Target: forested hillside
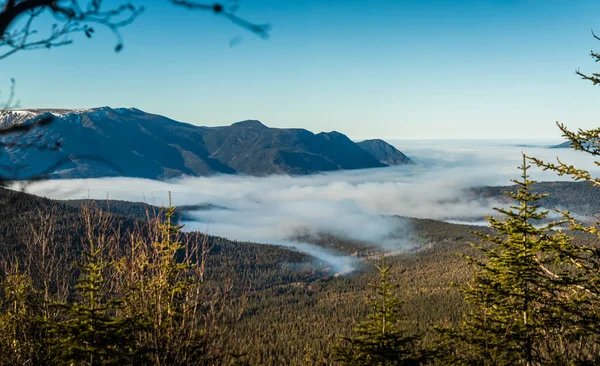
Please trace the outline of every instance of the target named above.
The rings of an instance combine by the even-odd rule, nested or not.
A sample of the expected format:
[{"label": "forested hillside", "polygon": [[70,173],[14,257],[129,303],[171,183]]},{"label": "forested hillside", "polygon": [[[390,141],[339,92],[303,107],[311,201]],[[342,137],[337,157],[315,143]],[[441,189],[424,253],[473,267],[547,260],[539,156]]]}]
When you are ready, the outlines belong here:
[{"label": "forested hillside", "polygon": [[[594,188],[592,183],[583,181],[579,182],[559,181],[561,182],[538,182],[532,185],[532,192],[549,194],[538,202],[546,209],[553,209],[568,210],[577,215],[590,216],[596,216],[600,210],[600,190]],[[502,202],[510,202],[510,197],[506,196],[503,192],[516,192],[518,187],[514,185],[510,186],[480,187],[471,190],[472,197],[489,198],[493,198]]]},{"label": "forested hillside", "polygon": [[[254,365],[302,364],[306,358],[315,364],[331,364],[334,359],[332,347],[340,336],[348,335],[355,323],[366,315],[367,307],[363,301],[371,293],[369,283],[376,279],[374,265],[379,259],[378,252],[373,246],[332,237],[320,239],[361,258],[356,271],[344,276],[333,276],[326,265],[307,255],[276,246],[236,242],[221,238],[208,237],[211,249],[206,258],[206,286],[213,288],[223,287],[229,289],[226,302],[221,304],[230,316],[222,318],[220,340],[228,344],[223,358]],[[127,245],[127,232],[144,227],[146,213],[160,212],[160,208],[124,202],[86,201],[58,202],[18,192],[2,189],[0,193],[0,201],[7,209],[0,212],[0,256],[2,264],[14,259],[25,262],[37,259],[28,256],[41,254],[34,246],[43,238],[57,246],[64,267],[57,269],[61,276],[71,271],[73,263],[81,260],[80,252],[85,240],[85,205],[100,209],[103,204],[119,214],[112,215],[111,226],[119,229],[123,238],[122,245]],[[448,286],[449,281],[465,281],[471,272],[455,253],[472,253],[467,241],[476,239],[470,232],[471,227],[428,220],[412,219],[411,223],[416,251],[391,257],[393,281],[397,281],[406,299],[405,312],[415,330],[426,332],[428,327],[439,322],[456,322],[462,309],[462,301],[455,290]],[[68,275],[71,289],[74,283],[76,275]]]}]

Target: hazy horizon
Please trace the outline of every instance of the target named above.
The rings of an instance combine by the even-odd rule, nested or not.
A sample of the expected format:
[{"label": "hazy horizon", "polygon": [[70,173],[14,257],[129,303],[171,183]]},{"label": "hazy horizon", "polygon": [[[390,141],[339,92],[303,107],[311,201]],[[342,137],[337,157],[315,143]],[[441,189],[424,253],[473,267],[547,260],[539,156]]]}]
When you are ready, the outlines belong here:
[{"label": "hazy horizon", "polygon": [[[449,141],[491,141],[532,142],[550,146],[564,142],[566,138],[561,138],[559,133],[557,137],[551,137],[529,138],[520,136],[514,137],[501,137],[497,138],[487,137],[467,137],[461,138],[440,136],[431,138],[392,136],[356,136],[348,135],[344,130],[336,130],[346,135],[352,140],[356,142],[371,139],[382,139],[388,141],[401,141],[405,140],[414,141],[434,141],[438,140]],[[77,110],[82,111],[99,108],[107,107],[113,109],[140,109],[134,106],[125,107],[123,106],[98,106],[87,108],[62,108],[58,107],[52,108],[15,108],[10,110],[17,111],[54,110]],[[219,126],[195,125],[201,127],[219,127],[228,126],[235,123],[247,120],[257,120],[270,128],[287,128],[285,127],[272,126],[260,119],[256,118],[247,118],[242,120],[238,120]],[[317,130],[296,126],[291,128],[304,128],[314,133],[325,132],[330,132],[335,130]],[[191,123],[184,120],[176,120],[167,115],[162,115],[163,116],[181,123]],[[154,114],[161,115],[160,113],[151,113]],[[554,129],[558,130],[554,124]]]},{"label": "hazy horizon", "polygon": [[[119,55],[112,52],[116,40],[106,29],[100,29],[90,41],[82,35],[73,35],[74,44],[67,47],[18,53],[3,61],[5,73],[0,78],[0,90],[8,91],[10,77],[16,78],[16,94],[23,108],[85,108],[104,105],[127,105],[196,125],[216,126],[254,117],[273,127],[299,127],[314,131],[338,130],[354,138],[511,138],[536,135],[542,138],[561,138],[553,122],[560,121],[574,128],[591,128],[596,126],[594,106],[598,104],[596,89],[575,75],[573,71],[593,72],[595,64],[589,56],[590,50],[600,49],[600,44],[589,32],[599,26],[595,16],[600,10],[600,3],[588,0],[574,2],[565,0],[500,2],[472,0],[451,1],[382,1],[375,4],[364,0],[283,2],[272,0],[244,0],[238,13],[241,17],[260,23],[271,23],[274,27],[266,41],[217,17],[201,12],[190,12],[162,2],[145,2],[146,11],[131,25],[122,29],[125,47]],[[37,66],[41,57],[52,67],[52,72]],[[234,38],[243,41],[232,48],[229,43]],[[39,30],[51,25],[41,19]]]}]

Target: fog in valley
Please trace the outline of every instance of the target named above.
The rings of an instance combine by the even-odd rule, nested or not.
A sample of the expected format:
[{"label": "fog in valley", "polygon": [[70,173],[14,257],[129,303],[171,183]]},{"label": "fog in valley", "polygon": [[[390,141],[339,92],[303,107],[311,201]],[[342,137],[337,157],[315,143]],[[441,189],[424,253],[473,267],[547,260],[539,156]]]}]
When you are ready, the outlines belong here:
[{"label": "fog in valley", "polygon": [[[236,240],[291,246],[335,265],[336,271],[347,271],[353,269],[353,259],[294,239],[300,236],[308,236],[326,233],[341,237],[375,244],[388,251],[408,250],[413,246],[409,239],[410,226],[393,215],[420,218],[427,218],[458,223],[483,224],[484,216],[493,213],[492,207],[503,205],[492,199],[484,199],[468,193],[468,188],[487,185],[508,185],[511,178],[516,178],[520,175],[521,152],[553,162],[558,155],[563,161],[598,174],[598,169],[586,154],[568,149],[552,149],[546,148],[561,141],[405,140],[391,140],[392,144],[411,158],[416,164],[376,169],[344,171],[302,176],[278,176],[258,177],[222,175],[209,177],[187,177],[165,182],[128,178],[87,179],[83,180],[49,180],[29,185],[26,189],[29,193],[56,199],[77,199],[84,198],[138,201],[160,206],[168,204],[168,191],[172,192],[173,204],[177,206],[211,204],[213,208],[187,212],[186,230],[195,230]],[[533,179],[539,181],[567,180],[533,166],[530,172]]]}]

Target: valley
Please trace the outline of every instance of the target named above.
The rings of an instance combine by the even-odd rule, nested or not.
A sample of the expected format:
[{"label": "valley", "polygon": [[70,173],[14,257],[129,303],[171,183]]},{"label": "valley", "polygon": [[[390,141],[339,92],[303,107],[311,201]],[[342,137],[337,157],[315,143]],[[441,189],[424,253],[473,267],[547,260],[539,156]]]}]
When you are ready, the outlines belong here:
[{"label": "valley", "polygon": [[0,0],[0,323],[0,366],[583,366],[600,365],[600,140],[594,91],[600,84],[597,19],[600,1],[522,1],[206,1]]},{"label": "valley", "polygon": [[[299,129],[271,129],[256,121],[244,121],[228,127],[195,127],[132,109],[101,108],[81,111],[58,110],[3,114],[4,124],[27,122],[51,112],[56,119],[44,132],[47,139],[59,135],[65,142],[56,153],[94,155],[121,165],[128,173],[104,170],[100,161],[81,163],[73,159],[41,181],[17,181],[0,191],[0,204],[6,208],[0,215],[0,264],[15,260],[25,263],[38,253],[32,237],[52,243],[62,259],[54,270],[66,287],[74,286],[73,263],[80,261],[89,214],[102,224],[91,231],[110,236],[109,253],[127,253],[128,237],[152,232],[150,225],[162,216],[170,198],[176,208],[173,219],[183,227],[180,238],[188,247],[202,243],[202,291],[212,315],[215,336],[211,348],[219,351],[223,364],[271,365],[290,364],[330,365],[335,357],[333,346],[367,315],[371,284],[378,278],[376,267],[384,253],[391,268],[390,277],[405,302],[402,309],[408,329],[422,337],[425,347],[436,342],[431,326],[456,324],[465,310],[464,300],[452,283],[467,283],[473,272],[461,256],[482,256],[469,245],[482,243],[474,231],[490,235],[484,216],[494,214],[493,207],[508,207],[512,202],[503,192],[516,190],[508,184],[522,150],[548,160],[556,153],[548,142],[476,141],[394,141],[368,140],[356,143],[338,133],[315,134]],[[600,194],[586,182],[544,181],[534,184],[531,191],[550,194],[539,202],[544,209],[568,210],[586,222],[596,219],[600,205]],[[7,164],[50,165],[55,156],[8,149],[3,156]],[[536,180],[546,180],[551,176],[540,170],[531,173]],[[585,165],[585,161],[565,149],[564,156]],[[579,243],[590,239],[578,236]]]},{"label": "valley", "polygon": [[[459,255],[480,255],[468,245],[480,241],[471,231],[489,232],[488,228],[451,224],[438,220],[394,217],[401,227],[410,227],[410,231],[404,231],[402,241],[412,243],[399,252],[373,243],[328,234],[299,236],[290,241],[315,245],[342,256],[352,258],[353,271],[341,273],[327,261],[304,253],[302,249],[233,240],[214,236],[208,236],[211,248],[206,258],[208,287],[230,286],[223,321],[228,325],[219,342],[227,342],[227,362],[272,365],[284,363],[299,364],[308,359],[314,364],[329,364],[333,356],[331,346],[339,337],[347,335],[359,319],[366,315],[368,309],[364,301],[371,292],[369,284],[377,279],[375,268],[383,252],[391,252],[388,260],[392,267],[391,277],[405,301],[403,311],[410,328],[427,336],[429,327],[438,324],[452,324],[458,321],[464,308],[463,300],[450,283],[465,283],[472,275],[471,269]],[[0,201],[6,209],[0,215],[1,249],[0,258],[25,252],[10,244],[23,242],[22,220],[27,216],[34,228],[39,213],[52,212],[51,221],[56,224],[53,241],[69,240],[68,252],[75,258],[79,255],[77,234],[84,223],[82,213],[86,206],[114,214],[112,223],[125,233],[160,213],[162,208],[142,203],[90,199],[60,201],[45,199],[23,193],[1,189]],[[576,195],[584,193],[588,188],[584,183],[555,182],[538,184],[536,188],[541,190],[550,187]],[[509,187],[485,187],[473,189],[468,193],[479,197],[493,197]],[[576,212],[581,206],[572,206],[568,195],[554,197],[553,203]],[[196,207],[181,207],[176,217],[186,219],[189,211],[212,210],[214,206]]]},{"label": "valley", "polygon": [[[366,314],[367,308],[363,300],[369,293],[369,283],[375,279],[374,264],[378,262],[380,251],[367,244],[334,237],[321,237],[316,243],[363,259],[355,262],[356,270],[343,276],[335,275],[327,263],[288,248],[235,241],[210,236],[211,250],[207,257],[207,281],[217,287],[231,282],[232,289],[227,307],[236,317],[229,320],[229,330],[222,340],[228,344],[228,359],[234,354],[245,355],[239,359],[250,364],[278,365],[285,361],[299,364],[306,356],[316,363],[329,362],[332,356],[331,344],[339,336],[347,334],[357,320]],[[472,253],[466,241],[475,240],[468,226],[447,224],[439,221],[412,219],[414,248],[406,253],[391,257],[394,281],[398,281],[407,301],[406,311],[412,324],[423,330],[428,326],[442,320],[455,321],[461,308],[460,299],[447,284],[451,281],[464,281],[469,273],[456,253]],[[75,235],[84,224],[81,212],[83,206],[102,207],[115,214],[113,225],[119,225],[125,233],[144,219],[144,212],[159,212],[160,208],[123,202],[89,201],[55,201],[1,189],[0,201],[7,209],[0,214],[0,230],[1,236],[0,257],[3,261],[9,256],[26,254],[27,250],[11,245],[23,241],[21,234],[29,232],[20,225],[24,217],[35,226],[39,213],[52,212],[51,222],[57,224],[52,241],[59,242],[68,239],[68,251],[75,261],[78,256],[80,239]]]}]

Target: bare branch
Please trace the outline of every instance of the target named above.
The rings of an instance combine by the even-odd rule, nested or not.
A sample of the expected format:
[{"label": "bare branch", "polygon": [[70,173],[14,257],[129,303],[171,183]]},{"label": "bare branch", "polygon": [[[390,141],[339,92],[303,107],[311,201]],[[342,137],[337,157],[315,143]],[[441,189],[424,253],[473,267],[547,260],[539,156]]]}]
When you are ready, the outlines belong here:
[{"label": "bare branch", "polygon": [[[59,160],[39,173],[24,177],[19,177],[14,173],[8,176],[4,176],[0,175],[0,187],[6,186],[10,183],[18,182],[21,183],[21,189],[25,189],[30,184],[41,180],[45,180],[50,177],[51,173],[69,163],[81,160],[93,160],[101,163],[112,169],[116,172],[122,174],[123,172],[118,166],[103,158],[95,155],[85,154],[81,154],[77,155],[70,155]],[[17,173],[22,170],[28,167],[26,166],[12,165],[8,168],[13,170]],[[0,169],[4,168],[0,165]]]},{"label": "bare branch", "polygon": [[[71,34],[82,33],[91,38],[96,31],[91,25],[101,26],[110,30],[118,40],[114,51],[119,52],[123,47],[123,40],[119,29],[130,24],[144,11],[143,7],[127,3],[108,9],[103,9],[103,0],[6,0],[3,7],[0,3],[0,29],[0,60],[23,50],[31,50],[68,45],[72,43]],[[236,15],[237,3],[230,6],[218,2],[213,4],[184,0],[169,0],[170,3],[190,10],[198,10],[211,12],[229,19],[232,23],[249,31],[264,39],[269,38],[270,24],[257,24],[246,20]],[[45,13],[50,15],[57,21],[48,32],[41,32],[34,28],[35,20]]]},{"label": "bare branch", "polygon": [[4,110],[8,109],[17,108],[19,104],[18,100],[15,103],[15,83],[16,85],[14,78],[11,78],[11,83],[8,97],[6,101],[2,103],[0,103],[0,105],[3,104],[3,105],[0,109],[0,110],[4,109]]},{"label": "bare branch", "polygon": [[250,22],[237,16],[235,13],[237,9],[237,4],[228,8],[221,3],[208,4],[185,0],[170,0],[173,4],[187,8],[187,9],[196,10],[212,11],[214,14],[221,15],[229,19],[233,23],[256,34],[264,39],[268,39],[271,26],[268,24],[258,24]]},{"label": "bare branch", "polygon": [[[107,10],[102,10],[102,0],[96,0],[90,1],[85,9],[81,6],[77,0],[23,0],[19,2],[7,1],[2,12],[0,12],[0,49],[4,50],[0,55],[0,60],[22,50],[32,50],[42,48],[49,48],[71,44],[70,34],[77,33],[84,33],[87,37],[91,37],[95,30],[89,24],[96,24],[108,28],[117,38],[116,51],[121,51],[123,44],[119,29],[132,23],[143,11],[143,7],[136,7],[129,3]],[[52,27],[49,33],[41,35],[33,26],[35,19],[44,13],[49,13],[57,22]],[[21,17],[27,17],[26,21],[17,30],[11,31],[18,24]]]},{"label": "bare branch", "polygon": [[[70,34],[83,33],[90,39],[96,31],[91,25],[99,25],[110,30],[118,40],[114,51],[119,52],[123,47],[123,41],[119,29],[133,23],[144,10],[143,6],[135,6],[129,2],[109,8],[103,7],[104,0],[0,0],[0,61],[20,51],[63,46],[73,43]],[[50,114],[34,120],[0,127],[0,155],[3,150],[14,148],[56,151],[61,147],[61,141],[45,141],[42,133],[32,135],[36,131],[51,123],[54,117]],[[188,0],[168,0],[169,3],[192,10],[208,11],[226,18],[236,25],[246,29],[264,39],[268,38],[270,29],[268,24],[256,24],[236,16],[237,4],[227,6],[219,2],[211,4]],[[40,32],[35,28],[36,20],[44,14],[53,17],[55,21],[49,32]],[[14,108],[14,81],[13,79],[7,101],[0,104],[0,110]],[[73,156],[57,162],[53,168],[73,160]],[[10,177],[0,176],[0,186],[6,183]],[[46,177],[46,172],[27,179],[34,179]],[[15,172],[26,168],[21,166],[13,166]],[[12,169],[1,165],[0,169],[7,171]],[[18,137],[8,141],[7,136],[14,136]],[[28,134],[26,141],[18,140]],[[99,157],[85,157],[99,160]]]},{"label": "bare branch", "polygon": [[[589,75],[582,73],[579,69],[575,71],[575,74],[580,76],[582,79],[590,81],[595,85],[599,84],[600,82],[600,73],[593,73]],[[595,61],[596,62],[600,62],[600,54],[593,51],[592,52],[591,50],[590,55]],[[600,36],[596,35],[593,30],[591,32],[593,36],[596,40],[600,40]]]},{"label": "bare branch", "polygon": [[46,126],[53,122],[54,116],[50,114],[42,115],[42,116],[31,123],[15,124],[0,129],[0,136],[4,136],[19,133],[26,133],[32,130]]}]

